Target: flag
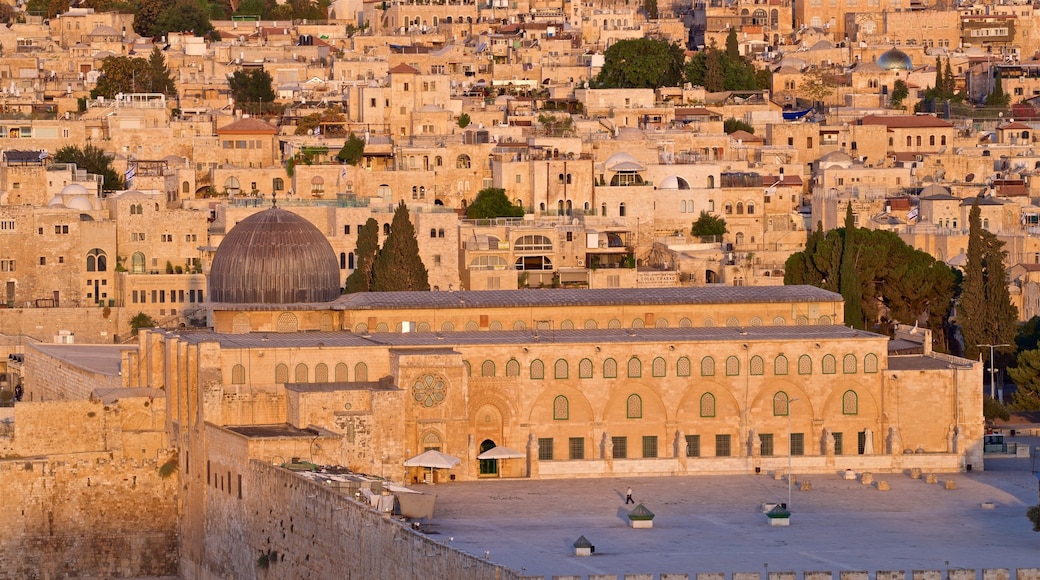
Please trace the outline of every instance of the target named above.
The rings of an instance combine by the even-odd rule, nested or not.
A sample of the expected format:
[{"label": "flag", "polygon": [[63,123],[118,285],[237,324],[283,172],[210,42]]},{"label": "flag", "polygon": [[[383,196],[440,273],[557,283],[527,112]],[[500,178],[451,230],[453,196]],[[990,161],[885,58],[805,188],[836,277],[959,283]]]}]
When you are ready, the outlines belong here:
[{"label": "flag", "polygon": [[915,206],[908,212],[907,217],[907,221],[916,221],[919,217],[919,207]]},{"label": "flag", "polygon": [[126,189],[131,189],[133,181],[136,174],[136,164],[133,165],[129,165],[125,173],[125,177],[124,179]]}]

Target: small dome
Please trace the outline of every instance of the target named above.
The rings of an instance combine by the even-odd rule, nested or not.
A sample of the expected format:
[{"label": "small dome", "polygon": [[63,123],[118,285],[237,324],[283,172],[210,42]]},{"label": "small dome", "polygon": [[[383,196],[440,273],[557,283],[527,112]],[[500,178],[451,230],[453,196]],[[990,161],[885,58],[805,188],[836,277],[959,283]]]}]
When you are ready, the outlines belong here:
[{"label": "small dome", "polygon": [[605,165],[608,168],[621,163],[629,162],[639,164],[638,160],[630,154],[625,152],[619,152],[612,155],[606,160]]},{"label": "small dome", "polygon": [[667,177],[662,180],[658,188],[661,190],[689,190],[690,188],[689,183],[681,177],[672,175]]},{"label": "small dome", "polygon": [[89,211],[94,209],[90,200],[85,196],[80,195],[72,198],[66,203],[66,208],[84,211]]},{"label": "small dome", "polygon": [[912,60],[907,54],[896,48],[893,48],[880,55],[877,59],[877,63],[882,69],[890,71],[899,70],[911,70],[913,66]]},{"label": "small dome", "polygon": [[339,264],[331,245],[318,228],[297,214],[278,208],[272,208],[252,215],[235,225],[228,233],[216,251],[209,276],[209,299],[216,303],[279,304],[330,302],[340,295]]},{"label": "small dome", "polygon": [[820,169],[826,169],[834,167],[839,167],[845,169],[850,168],[854,162],[853,158],[843,151],[837,150],[829,153],[819,158],[818,163]]},{"label": "small dome", "polygon": [[47,207],[60,208],[64,208],[65,204],[61,195],[56,195],[47,203]]},{"label": "small dome", "polygon": [[88,190],[83,186],[77,183],[72,183],[65,186],[61,191],[61,195],[75,196],[76,195],[89,195]]}]

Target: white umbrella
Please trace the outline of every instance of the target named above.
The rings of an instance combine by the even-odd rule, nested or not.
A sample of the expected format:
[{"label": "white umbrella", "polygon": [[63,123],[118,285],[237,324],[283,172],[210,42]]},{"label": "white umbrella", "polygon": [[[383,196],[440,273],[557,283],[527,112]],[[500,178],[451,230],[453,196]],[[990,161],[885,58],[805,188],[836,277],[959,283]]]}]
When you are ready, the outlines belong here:
[{"label": "white umbrella", "polygon": [[[519,458],[525,458],[526,454],[522,452],[514,450],[510,448],[502,446],[497,446],[483,452],[477,456],[477,459],[482,460],[499,460]],[[499,477],[502,477],[501,469],[497,469]]]},{"label": "white umbrella", "polygon": [[429,468],[429,476],[428,483],[433,484],[433,468],[449,469],[460,463],[460,459],[446,454],[436,450],[430,450],[409,459],[404,462],[404,467],[416,467]]}]

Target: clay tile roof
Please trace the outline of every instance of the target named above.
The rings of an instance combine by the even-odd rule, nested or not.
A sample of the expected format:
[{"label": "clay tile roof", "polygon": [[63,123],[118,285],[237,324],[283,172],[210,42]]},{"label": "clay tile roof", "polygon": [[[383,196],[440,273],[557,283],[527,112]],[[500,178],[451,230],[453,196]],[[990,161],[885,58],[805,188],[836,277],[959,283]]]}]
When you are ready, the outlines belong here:
[{"label": "clay tile roof", "polygon": [[264,121],[253,118],[244,118],[216,130],[218,135],[227,134],[278,134],[278,128]]},{"label": "clay tile roof", "polygon": [[391,74],[419,74],[418,70],[406,64],[402,63],[395,66],[387,71]]},{"label": "clay tile roof", "polygon": [[1028,125],[1016,121],[1012,121],[999,126],[998,125],[998,129],[1003,130],[1028,130],[1032,128]]}]

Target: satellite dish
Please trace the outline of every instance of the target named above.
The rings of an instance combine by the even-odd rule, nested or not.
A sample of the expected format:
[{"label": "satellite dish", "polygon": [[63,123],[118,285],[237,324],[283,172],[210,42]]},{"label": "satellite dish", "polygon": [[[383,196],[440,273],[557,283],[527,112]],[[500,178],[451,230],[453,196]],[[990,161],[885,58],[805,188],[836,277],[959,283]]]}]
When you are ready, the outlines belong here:
[{"label": "satellite dish", "polygon": [[967,183],[971,183],[975,179],[975,175],[974,173],[970,173],[965,176],[965,180]]}]

